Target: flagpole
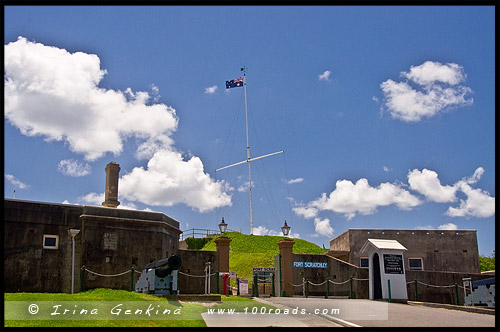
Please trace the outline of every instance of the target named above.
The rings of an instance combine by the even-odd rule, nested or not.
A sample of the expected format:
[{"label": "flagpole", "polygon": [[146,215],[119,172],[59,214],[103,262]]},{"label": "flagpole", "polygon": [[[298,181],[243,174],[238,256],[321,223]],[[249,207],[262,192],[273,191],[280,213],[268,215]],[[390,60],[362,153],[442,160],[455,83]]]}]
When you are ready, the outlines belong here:
[{"label": "flagpole", "polygon": [[251,160],[249,141],[248,121],[247,100],[246,75],[246,71],[244,71],[244,78],[243,82],[244,88],[245,110],[246,127],[246,131],[247,153],[247,159],[249,171],[249,186],[250,208],[250,234],[253,235],[253,218],[252,197],[252,188],[251,171],[251,167],[250,158]]},{"label": "flagpole", "polygon": [[[253,215],[252,192],[251,167],[251,162],[256,160],[275,155],[280,153],[284,153],[284,150],[283,150],[254,158],[251,158],[250,151],[249,140],[248,117],[247,101],[246,78],[246,66],[240,69],[244,74],[243,79],[245,106],[246,133],[247,153],[247,159],[243,161],[232,164],[215,170],[215,172],[245,163],[248,163],[249,173],[249,187],[250,209],[250,234],[253,234]],[[235,85],[235,80],[230,81],[226,81],[226,89],[230,88],[239,87],[239,83],[240,77]]]}]

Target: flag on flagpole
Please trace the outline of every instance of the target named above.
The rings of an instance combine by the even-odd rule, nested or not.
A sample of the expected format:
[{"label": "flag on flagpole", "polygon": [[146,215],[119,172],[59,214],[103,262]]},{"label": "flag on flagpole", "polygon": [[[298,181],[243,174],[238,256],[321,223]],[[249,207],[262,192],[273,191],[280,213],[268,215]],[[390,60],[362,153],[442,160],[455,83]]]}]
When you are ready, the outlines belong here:
[{"label": "flag on flagpole", "polygon": [[244,81],[244,77],[239,77],[241,78],[233,79],[235,80],[226,81],[226,89],[238,87],[243,86]]}]

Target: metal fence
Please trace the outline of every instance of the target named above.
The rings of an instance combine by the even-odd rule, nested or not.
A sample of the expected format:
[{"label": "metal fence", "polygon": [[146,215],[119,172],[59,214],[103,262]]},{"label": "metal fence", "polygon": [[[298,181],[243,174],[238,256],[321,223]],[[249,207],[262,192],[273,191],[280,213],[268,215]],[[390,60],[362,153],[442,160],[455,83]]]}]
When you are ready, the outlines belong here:
[{"label": "metal fence", "polygon": [[[201,238],[213,236],[221,234],[221,232],[217,230],[192,228],[194,229],[192,229],[187,230],[180,234],[180,240],[183,240],[190,237],[197,238]],[[240,231],[234,230],[228,230],[225,232],[238,232]]]}]

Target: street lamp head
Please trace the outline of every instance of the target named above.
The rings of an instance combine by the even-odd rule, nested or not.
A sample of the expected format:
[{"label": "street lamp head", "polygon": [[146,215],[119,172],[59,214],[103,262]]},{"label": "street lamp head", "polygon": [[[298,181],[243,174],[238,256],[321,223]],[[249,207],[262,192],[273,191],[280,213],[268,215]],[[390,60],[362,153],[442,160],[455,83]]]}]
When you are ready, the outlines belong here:
[{"label": "street lamp head", "polygon": [[289,234],[290,229],[291,227],[287,225],[286,219],[284,223],[284,224],[281,228],[282,232],[284,236],[288,236]]},{"label": "street lamp head", "polygon": [[227,223],[225,223],[224,218],[225,217],[222,217],[222,221],[221,222],[218,226],[221,233],[225,233],[227,229]]},{"label": "street lamp head", "polygon": [[80,230],[78,229],[69,229],[68,232],[71,236],[71,237],[75,237],[78,233],[79,235]]}]

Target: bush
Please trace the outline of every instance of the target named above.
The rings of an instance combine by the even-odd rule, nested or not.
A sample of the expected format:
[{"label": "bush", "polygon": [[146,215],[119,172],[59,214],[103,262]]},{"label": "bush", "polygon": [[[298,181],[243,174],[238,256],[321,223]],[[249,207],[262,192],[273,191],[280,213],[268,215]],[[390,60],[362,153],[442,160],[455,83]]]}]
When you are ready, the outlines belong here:
[{"label": "bush", "polygon": [[185,241],[188,247],[188,249],[194,249],[201,250],[205,245],[207,243],[213,239],[209,238],[197,238],[189,237],[185,239]]},{"label": "bush", "polygon": [[482,272],[495,270],[495,257],[493,254],[493,257],[487,257],[481,256],[479,257],[480,267],[480,271]]}]

